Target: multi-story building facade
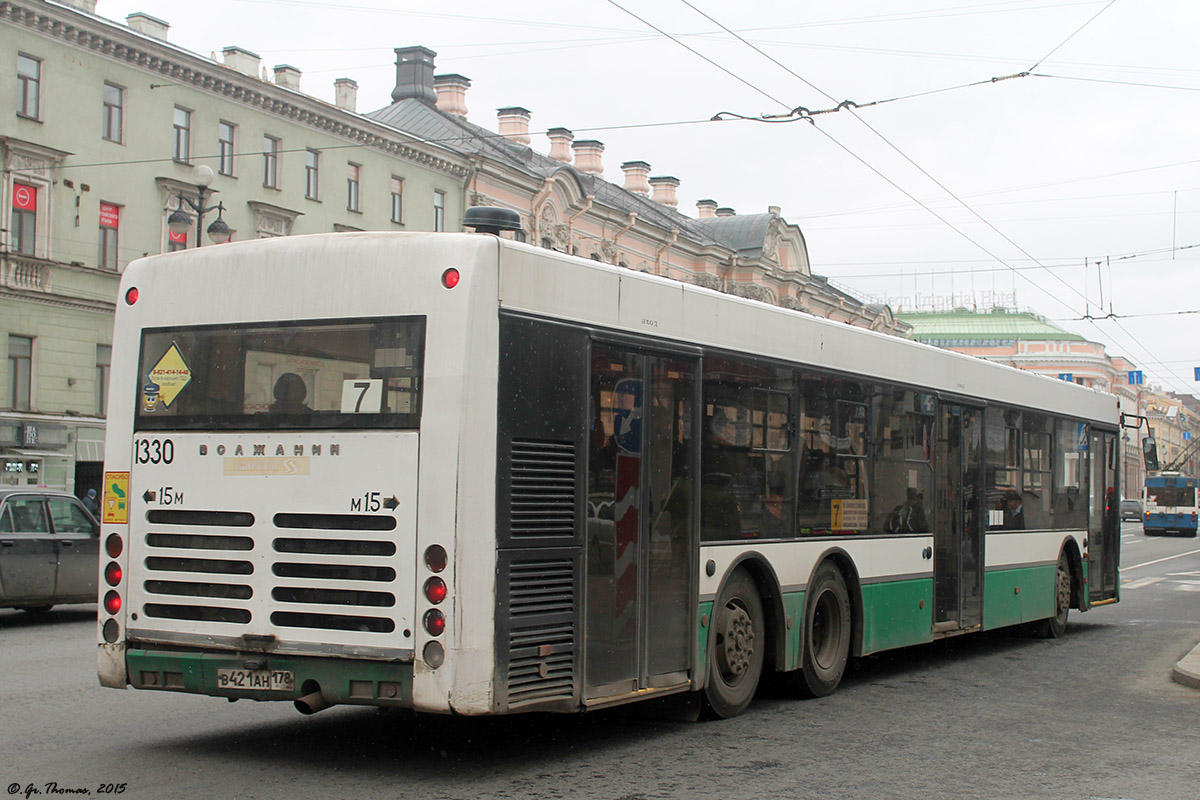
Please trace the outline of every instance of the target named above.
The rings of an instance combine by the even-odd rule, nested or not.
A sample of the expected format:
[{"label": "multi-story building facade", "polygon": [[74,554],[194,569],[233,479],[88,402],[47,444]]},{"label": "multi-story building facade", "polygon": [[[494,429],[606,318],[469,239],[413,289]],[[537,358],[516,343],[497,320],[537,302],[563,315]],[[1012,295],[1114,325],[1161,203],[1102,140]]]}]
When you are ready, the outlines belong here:
[{"label": "multi-story building facade", "polygon": [[1200,439],[1200,404],[1193,396],[1160,391],[1156,386],[1146,396],[1146,416],[1157,445],[1160,467],[1164,470],[1170,469],[1194,476],[1200,460],[1198,451]]},{"label": "multi-story building facade", "polygon": [[[453,150],[426,142],[356,113],[354,81],[338,80],[334,105],[301,93],[299,70],[279,64],[269,77],[255,54],[237,47],[226,48],[220,63],[170,44],[168,23],[138,13],[121,25],[94,15],[95,0],[63,3],[17,0],[0,3],[0,61],[10,77],[0,82],[0,155],[4,168],[0,200],[0,406],[0,483],[43,485],[80,492],[99,483],[113,314],[120,272],[134,257],[208,244],[203,231],[220,217],[234,240],[332,230],[429,230],[462,216],[469,161]],[[194,222],[173,234],[167,219],[181,208]],[[195,207],[210,208],[201,220]]]},{"label": "multi-story building facade", "polygon": [[324,102],[300,91],[301,71],[286,64],[267,70],[256,53],[233,45],[208,58],[170,43],[168,22],[134,13],[122,24],[95,15],[95,0],[0,0],[0,44],[11,79],[0,82],[0,154],[4,167],[0,198],[0,425],[0,483],[43,485],[78,492],[100,483],[113,312],[121,270],[136,257],[224,241],[341,230],[427,231],[460,230],[463,211],[469,205],[502,205],[519,211],[524,226],[517,236],[536,244],[895,334],[909,331],[886,305],[864,303],[811,272],[804,235],[775,208],[742,216],[705,199],[694,218],[677,211],[675,176],[652,176],[645,161],[624,162],[622,186],[605,180],[600,141],[576,141],[567,129],[550,130],[548,155],[532,151],[528,110],[501,108],[496,133],[466,121],[465,93],[471,82],[459,75],[433,76],[433,52],[419,47],[397,49],[397,81],[390,105],[369,114],[358,114],[357,85],[349,77],[335,80],[335,103]]},{"label": "multi-story building facade", "polygon": [[652,174],[651,164],[640,160],[622,162],[623,183],[606,181],[603,142],[577,139],[569,129],[556,127],[546,131],[547,153],[538,152],[531,131],[532,112],[518,105],[498,109],[496,132],[467,121],[467,93],[472,81],[459,74],[435,75],[435,52],[420,46],[396,48],[396,83],[389,104],[367,116],[424,138],[448,144],[470,158],[469,204],[501,206],[518,212],[523,224],[517,238],[545,247],[664,276],[902,336],[909,326],[896,319],[888,305],[864,303],[811,272],[806,242],[799,227],[783,218],[779,207],[769,206],[764,213],[740,214],[709,199],[698,201],[696,218],[678,211],[678,177]]}]

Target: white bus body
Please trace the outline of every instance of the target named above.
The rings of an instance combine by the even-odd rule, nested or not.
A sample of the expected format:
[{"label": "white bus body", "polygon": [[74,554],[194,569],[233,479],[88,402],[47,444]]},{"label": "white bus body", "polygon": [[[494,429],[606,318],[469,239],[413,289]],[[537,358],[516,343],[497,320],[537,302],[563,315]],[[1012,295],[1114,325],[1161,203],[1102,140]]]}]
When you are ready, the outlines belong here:
[{"label": "white bus body", "polygon": [[[1020,622],[1066,618],[1062,594],[1078,609],[1116,600],[1116,547],[1103,485],[1116,486],[1116,398],[872,331],[486,235],[353,233],[252,241],[141,259],[125,270],[116,324],[106,450],[99,665],[103,685],[297,701],[303,711],[341,702],[477,715],[526,710],[581,710],[675,692],[702,692],[720,716],[741,712],[764,667],[796,672],[808,693],[833,691],[847,656]],[[317,423],[272,415],[265,387],[285,370],[302,375]],[[816,483],[813,453],[852,476]],[[912,524],[911,500],[928,492],[929,525]],[[450,555],[443,570],[431,570],[425,554],[440,547]],[[741,519],[714,533],[719,503]],[[713,440],[720,415],[743,416]],[[821,628],[827,612],[846,623],[842,632]],[[716,470],[718,455],[742,466]],[[834,662],[822,666],[822,636]],[[444,580],[445,599],[427,585]]]}]

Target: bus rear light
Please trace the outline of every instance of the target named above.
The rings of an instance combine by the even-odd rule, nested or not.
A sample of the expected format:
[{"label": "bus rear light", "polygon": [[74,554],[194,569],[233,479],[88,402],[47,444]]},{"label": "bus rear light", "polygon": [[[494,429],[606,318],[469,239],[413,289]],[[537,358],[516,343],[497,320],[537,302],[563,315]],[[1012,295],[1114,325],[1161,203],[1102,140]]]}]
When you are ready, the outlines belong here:
[{"label": "bus rear light", "polygon": [[115,620],[109,619],[104,624],[102,629],[104,641],[110,644],[115,643],[119,637],[119,625]]},{"label": "bus rear light", "polygon": [[113,587],[117,586],[121,581],[123,574],[121,567],[117,562],[113,561],[108,563],[104,573],[106,582]]},{"label": "bus rear light", "polygon": [[446,568],[448,561],[447,551],[441,545],[431,545],[425,552],[425,562],[428,569],[435,573],[440,573]]},{"label": "bus rear light", "polygon": [[112,615],[116,615],[122,608],[122,600],[119,594],[115,591],[108,591],[104,598],[103,604],[106,612]]},{"label": "bus rear light", "polygon": [[105,542],[105,548],[106,552],[110,558],[117,558],[123,551],[123,542],[120,536],[114,533],[109,535]]},{"label": "bus rear light", "polygon": [[125,302],[132,307],[137,301],[140,293],[136,287],[130,287],[125,294]]},{"label": "bus rear light", "polygon": [[459,284],[461,277],[459,271],[454,268],[449,268],[443,272],[441,279],[443,286],[448,289],[453,289]]},{"label": "bus rear light", "polygon": [[428,579],[424,586],[425,595],[429,602],[436,605],[441,603],[447,597],[447,587],[445,582],[440,578],[435,576]]},{"label": "bus rear light", "polygon": [[445,631],[445,616],[439,609],[431,609],[424,614],[423,622],[427,632],[434,636],[439,636]]},{"label": "bus rear light", "polygon": [[445,653],[441,644],[435,641],[431,641],[426,644],[423,650],[423,659],[427,665],[433,669],[437,669],[444,663]]}]

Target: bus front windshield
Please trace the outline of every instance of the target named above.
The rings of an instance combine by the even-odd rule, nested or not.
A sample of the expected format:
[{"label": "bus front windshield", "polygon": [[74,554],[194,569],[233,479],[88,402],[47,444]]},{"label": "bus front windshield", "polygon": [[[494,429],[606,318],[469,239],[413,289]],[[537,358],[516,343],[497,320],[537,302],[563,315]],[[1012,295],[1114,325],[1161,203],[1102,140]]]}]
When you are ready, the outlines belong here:
[{"label": "bus front windshield", "polygon": [[241,325],[148,329],[143,332],[138,374],[136,428],[140,430],[208,430],[414,428],[419,426],[425,318],[393,318],[389,319],[262,323]]}]

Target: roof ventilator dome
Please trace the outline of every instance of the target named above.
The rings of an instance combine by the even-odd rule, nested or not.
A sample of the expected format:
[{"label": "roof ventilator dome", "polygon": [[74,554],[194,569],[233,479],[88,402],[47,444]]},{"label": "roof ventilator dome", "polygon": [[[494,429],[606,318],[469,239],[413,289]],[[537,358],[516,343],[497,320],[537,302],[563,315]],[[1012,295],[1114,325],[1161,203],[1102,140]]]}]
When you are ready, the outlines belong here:
[{"label": "roof ventilator dome", "polygon": [[521,229],[521,222],[520,215],[515,210],[491,206],[475,206],[467,209],[464,215],[463,222],[464,227],[474,228],[476,233],[489,233],[498,236],[502,230],[516,231]]}]

